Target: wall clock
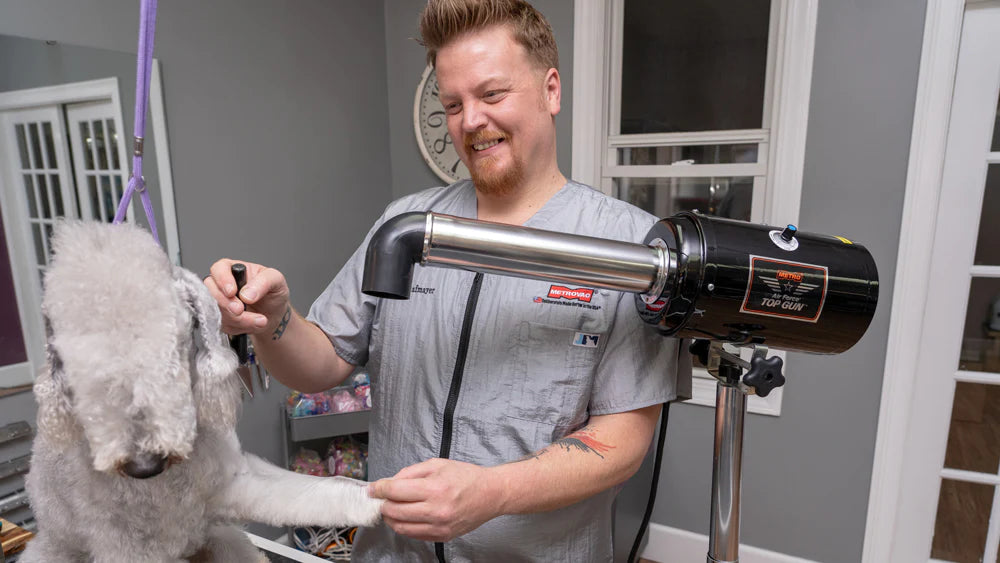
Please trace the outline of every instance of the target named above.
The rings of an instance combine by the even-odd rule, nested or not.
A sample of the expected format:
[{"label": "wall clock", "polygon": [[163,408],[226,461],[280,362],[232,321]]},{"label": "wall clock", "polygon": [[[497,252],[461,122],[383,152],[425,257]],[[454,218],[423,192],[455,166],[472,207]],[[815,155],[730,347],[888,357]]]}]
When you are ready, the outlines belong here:
[{"label": "wall clock", "polygon": [[438,85],[434,68],[428,65],[416,90],[414,105],[414,129],[418,146],[424,159],[435,174],[449,184],[471,177],[467,167],[462,163],[447,129],[446,115],[438,97]]}]

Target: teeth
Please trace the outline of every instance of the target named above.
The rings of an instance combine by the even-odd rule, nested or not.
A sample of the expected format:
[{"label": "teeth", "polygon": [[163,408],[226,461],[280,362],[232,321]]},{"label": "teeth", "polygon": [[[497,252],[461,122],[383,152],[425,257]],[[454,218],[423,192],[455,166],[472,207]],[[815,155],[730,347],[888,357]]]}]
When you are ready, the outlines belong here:
[{"label": "teeth", "polygon": [[478,151],[486,150],[487,149],[498,144],[501,140],[495,140],[486,143],[476,144],[473,145],[473,148]]}]

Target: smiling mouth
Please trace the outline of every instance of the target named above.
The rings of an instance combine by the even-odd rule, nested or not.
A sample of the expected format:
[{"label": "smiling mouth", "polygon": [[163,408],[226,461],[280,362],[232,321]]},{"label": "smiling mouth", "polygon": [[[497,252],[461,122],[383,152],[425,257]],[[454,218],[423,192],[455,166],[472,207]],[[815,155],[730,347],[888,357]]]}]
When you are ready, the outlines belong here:
[{"label": "smiling mouth", "polygon": [[480,152],[486,150],[495,146],[504,141],[504,138],[501,138],[481,143],[476,143],[471,145],[476,152]]}]

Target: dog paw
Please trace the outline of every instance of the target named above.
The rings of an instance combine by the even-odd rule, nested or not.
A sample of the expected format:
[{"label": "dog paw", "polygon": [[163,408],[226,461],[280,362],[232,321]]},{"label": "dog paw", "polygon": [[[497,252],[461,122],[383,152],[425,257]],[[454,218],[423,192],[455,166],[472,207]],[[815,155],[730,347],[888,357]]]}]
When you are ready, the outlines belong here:
[{"label": "dog paw", "polygon": [[384,500],[372,498],[368,495],[368,482],[339,476],[329,478],[336,481],[337,486],[344,488],[346,493],[344,505],[330,508],[338,513],[344,520],[343,524],[361,526],[375,526],[381,519],[381,510]]}]

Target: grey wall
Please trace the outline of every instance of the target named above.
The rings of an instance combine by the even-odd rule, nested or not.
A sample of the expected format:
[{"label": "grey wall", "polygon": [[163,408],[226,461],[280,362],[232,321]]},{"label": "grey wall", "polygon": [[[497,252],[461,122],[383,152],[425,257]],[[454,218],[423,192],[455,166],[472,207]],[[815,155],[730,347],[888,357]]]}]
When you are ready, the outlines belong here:
[{"label": "grey wall", "polygon": [[[413,124],[413,106],[415,93],[426,64],[425,51],[415,40],[419,35],[418,15],[426,0],[384,0],[386,5],[385,16],[386,38],[386,67],[389,104],[388,108],[392,175],[392,196],[397,198],[431,186],[438,186],[443,184],[423,160],[416,141]],[[547,17],[553,29],[560,55],[560,72],[562,87],[562,106],[556,121],[558,130],[557,143],[558,160],[562,172],[568,176],[571,170],[572,108],[573,0],[536,0],[532,4]]]},{"label": "grey wall", "polygon": [[[886,344],[926,2],[907,0],[819,2],[800,223],[802,230],[846,235],[868,247],[878,264],[881,283],[880,302],[869,332],[850,352],[831,357],[791,354],[782,413],[779,418],[750,415],[745,444],[742,542],[822,562],[858,562],[861,558]],[[681,404],[672,418],[655,522],[703,533],[708,533],[713,423],[712,410]]]}]

